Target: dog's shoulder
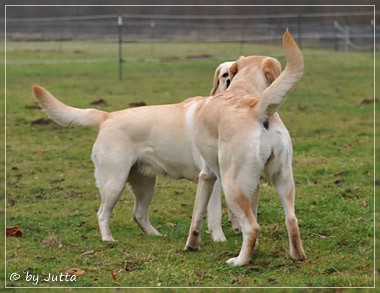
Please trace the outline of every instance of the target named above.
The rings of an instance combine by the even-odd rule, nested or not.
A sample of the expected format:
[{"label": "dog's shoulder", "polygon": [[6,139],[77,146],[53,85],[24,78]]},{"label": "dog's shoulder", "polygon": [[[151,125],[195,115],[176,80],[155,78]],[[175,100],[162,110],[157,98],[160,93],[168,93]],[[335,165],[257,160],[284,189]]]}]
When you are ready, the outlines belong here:
[{"label": "dog's shoulder", "polygon": [[194,97],[188,98],[181,102],[179,104],[184,107],[188,107],[194,104],[196,104],[204,101],[205,99],[205,97],[201,96],[198,96]]},{"label": "dog's shoulder", "polygon": [[250,109],[254,109],[256,107],[260,100],[260,98],[256,96],[244,96],[242,97],[238,97],[236,100],[236,102],[237,106],[244,107],[246,107]]},{"label": "dog's shoulder", "polygon": [[232,107],[252,109],[256,107],[260,100],[260,97],[248,95],[239,95],[228,93],[224,94],[221,94],[212,98],[212,102],[218,104],[219,104],[224,107]]}]

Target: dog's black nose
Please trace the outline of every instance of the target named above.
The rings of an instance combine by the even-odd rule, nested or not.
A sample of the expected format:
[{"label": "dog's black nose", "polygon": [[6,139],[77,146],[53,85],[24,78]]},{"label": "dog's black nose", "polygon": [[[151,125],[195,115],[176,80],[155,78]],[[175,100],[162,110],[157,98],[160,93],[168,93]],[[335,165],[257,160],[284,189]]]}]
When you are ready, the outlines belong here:
[{"label": "dog's black nose", "polygon": [[230,79],[227,79],[226,84],[227,88],[228,88],[231,82]]}]

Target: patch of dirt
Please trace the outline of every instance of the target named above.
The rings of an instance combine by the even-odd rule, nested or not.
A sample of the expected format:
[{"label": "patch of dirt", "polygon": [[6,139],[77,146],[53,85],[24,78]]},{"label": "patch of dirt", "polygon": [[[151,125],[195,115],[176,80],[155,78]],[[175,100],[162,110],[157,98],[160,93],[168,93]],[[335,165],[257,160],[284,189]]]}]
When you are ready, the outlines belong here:
[{"label": "patch of dirt", "polygon": [[135,107],[140,107],[148,105],[144,102],[142,101],[140,102],[132,102],[128,104],[128,107],[132,108]]},{"label": "patch of dirt", "polygon": [[95,100],[90,103],[92,105],[97,105],[106,104],[106,101],[104,99],[100,98],[96,100]]},{"label": "patch of dirt", "polygon": [[367,104],[373,104],[374,102],[377,103],[378,101],[378,100],[376,97],[375,99],[371,98],[365,98],[367,99],[363,99],[360,104],[362,105]]},{"label": "patch of dirt", "polygon": [[37,119],[31,122],[31,126],[36,126],[45,125],[54,124],[54,123],[51,119],[45,118],[39,118],[41,119]]},{"label": "patch of dirt", "polygon": [[179,57],[173,56],[167,56],[169,57],[164,57],[159,60],[161,61],[179,61],[180,59]]},{"label": "patch of dirt", "polygon": [[27,105],[26,104],[25,109],[35,110],[36,109],[40,110],[41,108],[38,104],[34,104],[32,105]]},{"label": "patch of dirt", "polygon": [[187,56],[186,59],[189,60],[195,60],[206,59],[210,59],[215,58],[211,55],[207,54],[202,54],[200,55],[195,55]]}]

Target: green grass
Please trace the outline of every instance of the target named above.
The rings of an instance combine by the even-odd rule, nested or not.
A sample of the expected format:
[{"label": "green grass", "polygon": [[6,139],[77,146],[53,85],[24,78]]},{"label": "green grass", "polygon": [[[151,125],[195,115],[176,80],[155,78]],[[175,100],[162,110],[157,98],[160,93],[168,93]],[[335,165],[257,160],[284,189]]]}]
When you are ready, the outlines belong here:
[{"label": "green grass", "polygon": [[[141,61],[146,60],[154,60],[175,61],[179,59],[189,60],[198,59],[228,57],[235,58],[240,55],[251,55],[252,50],[255,50],[256,54],[272,55],[283,54],[280,47],[253,44],[249,43],[173,43],[167,43],[154,42],[150,43],[123,43],[122,48],[122,54],[124,59]],[[8,54],[7,59],[9,63],[15,62],[32,61],[48,62],[46,61],[72,59],[76,60],[93,59],[111,59],[118,60],[118,46],[114,43],[66,42],[46,42],[42,43],[36,42],[25,43],[15,42],[7,42],[7,48]]]},{"label": "green grass", "polygon": [[[27,64],[7,64],[7,138],[7,185],[6,226],[21,225],[23,238],[6,238],[6,280],[9,287],[35,287],[24,279],[26,273],[38,275],[42,278],[50,273],[58,275],[73,267],[87,271],[84,275],[78,276],[76,282],[38,282],[40,287],[130,287],[374,287],[374,222],[373,167],[373,104],[360,104],[364,99],[373,98],[373,56],[356,54],[305,55],[306,72],[304,77],[279,111],[292,136],[294,149],[294,172],[297,190],[296,209],[305,250],[308,258],[305,262],[294,262],[288,256],[288,243],[282,207],[273,186],[262,184],[258,220],[262,228],[259,235],[260,242],[249,265],[238,268],[226,266],[225,261],[239,252],[242,239],[233,233],[226,217],[223,217],[223,225],[228,241],[215,244],[207,233],[202,233],[202,250],[196,253],[183,252],[190,222],[196,185],[188,181],[159,178],[156,193],[150,209],[151,222],[166,236],[160,238],[145,236],[132,219],[133,195],[127,188],[113,212],[110,225],[117,243],[102,243],[98,231],[96,214],[99,204],[98,192],[95,186],[90,155],[96,133],[90,129],[75,128],[65,129],[53,124],[32,126],[32,121],[46,117],[42,111],[30,107],[36,104],[31,94],[31,85],[38,84],[45,86],[64,102],[77,107],[89,107],[93,100],[103,98],[107,103],[97,107],[109,111],[126,108],[130,102],[144,101],[148,104],[161,104],[178,102],[188,97],[208,94],[211,88],[214,70],[220,61],[146,62],[129,62],[124,64],[124,81],[117,81],[117,63]],[[76,54],[84,57],[113,56],[108,49],[101,46],[88,48],[65,45],[59,53],[43,47],[18,46],[7,50],[8,60],[52,60],[70,58]],[[158,58],[195,56],[212,52],[212,56],[238,56],[240,52],[212,44],[199,53],[194,47],[167,46],[155,44],[154,53]],[[128,44],[132,57],[138,58],[141,44]],[[265,54],[253,46],[242,48],[252,50],[243,54]],[[17,272],[23,277],[17,281],[9,281],[12,272]],[[268,54],[281,52],[279,47],[268,47]],[[147,44],[146,56],[151,49]]]}]

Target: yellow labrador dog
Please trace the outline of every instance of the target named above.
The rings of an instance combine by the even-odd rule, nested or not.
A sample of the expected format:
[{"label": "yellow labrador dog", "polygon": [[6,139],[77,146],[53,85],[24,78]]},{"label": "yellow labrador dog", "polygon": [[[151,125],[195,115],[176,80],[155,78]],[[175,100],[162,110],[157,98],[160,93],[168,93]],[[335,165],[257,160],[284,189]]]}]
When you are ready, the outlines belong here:
[{"label": "yellow labrador dog", "polygon": [[[59,101],[45,89],[39,86],[33,86],[33,92],[43,110],[57,123],[62,126],[80,126],[91,127],[98,130],[98,136],[92,150],[92,159],[94,163],[96,183],[99,189],[101,197],[101,204],[97,214],[99,227],[102,239],[109,242],[114,240],[109,225],[111,213],[128,181],[136,198],[133,214],[135,220],[145,233],[152,235],[161,235],[151,224],[147,210],[154,193],[157,174],[163,174],[173,178],[185,178],[196,181],[202,166],[202,159],[194,143],[194,127],[191,123],[194,119],[194,106],[201,105],[205,102],[205,97],[194,97],[177,104],[139,107],[109,113],[95,109],[79,109],[68,106]],[[221,226],[220,204],[217,211],[210,209],[209,220],[213,239],[221,241],[225,239]],[[258,88],[265,89],[270,83],[273,67],[262,67],[262,60],[258,60],[256,76],[260,76],[253,81]],[[220,183],[216,185],[215,193],[220,202]],[[277,64],[275,59],[267,57],[268,63],[273,62]]]},{"label": "yellow labrador dog", "polygon": [[[221,241],[225,239],[221,226],[221,216],[217,216],[221,214],[221,199],[219,195],[221,191],[219,180],[217,180],[214,186],[214,188],[207,207],[208,225],[208,231],[211,231],[215,241],[216,240],[214,234],[218,236],[217,240]],[[216,95],[225,91],[230,84],[232,79],[237,72],[237,63],[232,61],[228,62],[225,62],[219,65],[214,74],[213,87],[209,95]],[[281,72],[281,64],[276,59],[256,56],[255,60],[262,59],[264,61],[258,71],[260,73],[265,73],[265,76],[269,84],[273,82],[275,78],[277,78]],[[271,122],[271,127],[270,131],[274,140],[277,137],[283,137],[286,143],[284,147],[292,152],[292,148],[290,136],[288,131],[277,113],[275,113]],[[229,208],[228,206],[228,217],[236,234],[240,232],[240,224]],[[257,207],[258,201],[254,205],[255,216],[257,216]],[[277,157],[272,159],[272,163],[283,158]],[[279,144],[273,147],[283,148],[284,146]],[[242,63],[245,57],[240,57],[240,63]],[[277,176],[277,173],[272,175]]]},{"label": "yellow labrador dog", "polygon": [[[276,153],[282,152],[284,148],[288,154],[292,154],[292,148],[291,139],[288,131],[277,112],[274,113],[270,122],[271,127],[268,130],[269,124],[269,120],[265,125],[265,126],[272,136],[272,140],[282,140],[284,144],[274,144],[273,148],[273,152]],[[237,62],[224,62],[217,67],[214,77],[213,86],[210,95],[216,95],[225,91],[228,87],[232,79],[237,74]],[[214,189],[209,201],[207,209],[208,221],[208,231],[214,231],[211,229],[221,229],[221,218],[215,216],[219,206],[221,206],[221,201],[215,190],[220,187],[215,183]],[[281,73],[281,64],[274,59],[266,65],[262,65],[263,72],[267,72],[266,77],[271,84]],[[273,157],[267,162],[265,172],[270,170],[270,165],[275,165],[280,166],[287,162],[280,161],[284,159],[291,160],[291,158],[280,156]],[[233,228],[236,233],[240,232],[240,224],[229,208],[228,209],[228,216]],[[282,176],[280,172],[270,172],[273,174],[267,174],[268,177],[275,181],[277,176]],[[253,210],[257,218],[257,213],[258,197],[256,197],[256,202],[253,203]],[[242,56],[240,59],[240,64],[247,58]]]},{"label": "yellow labrador dog", "polygon": [[251,259],[258,234],[260,228],[256,218],[256,212],[258,197],[259,176],[264,169],[278,190],[285,212],[285,223],[288,231],[291,257],[297,260],[302,260],[306,258],[300,236],[298,224],[294,209],[295,191],[292,169],[292,151],[290,139],[288,134],[284,136],[276,134],[276,129],[272,129],[275,122],[281,125],[277,112],[287,95],[302,77],[304,65],[302,54],[290,33],[286,31],[283,37],[283,45],[286,52],[287,64],[285,69],[272,83],[269,87],[258,88],[251,80],[257,78],[257,57],[243,57],[231,66],[231,71],[236,73],[230,86],[224,93],[204,99],[203,103],[191,106],[193,113],[191,123],[194,134],[194,143],[203,160],[203,166],[199,178],[191,225],[185,249],[191,251],[200,249],[200,236],[203,217],[214,183],[218,177],[221,181],[228,205],[239,221],[243,236],[243,242],[239,255],[226,261],[231,265],[238,266],[247,264]]},{"label": "yellow labrador dog", "polygon": [[[174,107],[158,107],[162,111],[161,115],[157,113],[155,117],[161,126],[160,130],[154,138],[150,136],[151,141],[147,140],[144,144],[162,144],[161,148],[157,146],[148,150],[143,148],[138,150],[138,158],[132,159],[133,164],[127,168],[128,176],[124,174],[122,178],[127,177],[136,198],[133,214],[135,220],[145,233],[152,235],[162,235],[149,223],[148,208],[154,194],[156,173],[162,173],[175,178],[185,178],[196,181],[201,167],[200,157],[191,150],[183,123],[185,118],[183,109],[179,111],[177,116],[173,116],[165,122],[167,115]],[[63,126],[80,125],[98,128],[114,114],[109,115],[97,110],[80,110],[66,106],[59,102],[43,88],[36,86],[34,92],[41,105],[51,118]],[[113,240],[109,227],[109,218],[118,196],[122,191],[126,180],[121,180],[117,191],[105,189],[107,180],[101,175],[104,171],[97,163],[99,156],[95,150],[98,144],[94,147],[93,158],[96,168],[96,180],[102,196],[102,203],[98,213],[100,231],[103,240]],[[221,215],[221,184],[217,180],[210,202],[208,216],[209,230],[214,241],[222,241],[226,239],[222,230]],[[217,94],[227,88],[231,80],[229,69],[233,62],[227,62],[218,66],[215,75],[213,84],[218,86],[212,89],[213,94]],[[157,107],[142,109],[132,109],[123,111],[122,116],[133,120],[136,114],[141,120],[145,121],[146,131],[151,131],[152,118],[149,118],[150,112],[154,112]],[[171,123],[171,129],[176,128],[172,135],[167,134],[165,126]],[[173,148],[164,148],[170,144],[173,139],[177,142]],[[155,140],[162,132],[166,132],[161,139]],[[155,158],[150,158],[155,152],[159,156]],[[168,162],[161,162],[167,158]],[[183,108],[181,105],[174,108]],[[124,151],[130,151],[127,147]],[[174,117],[179,119],[174,121]],[[178,133],[182,134],[176,137]]]}]

